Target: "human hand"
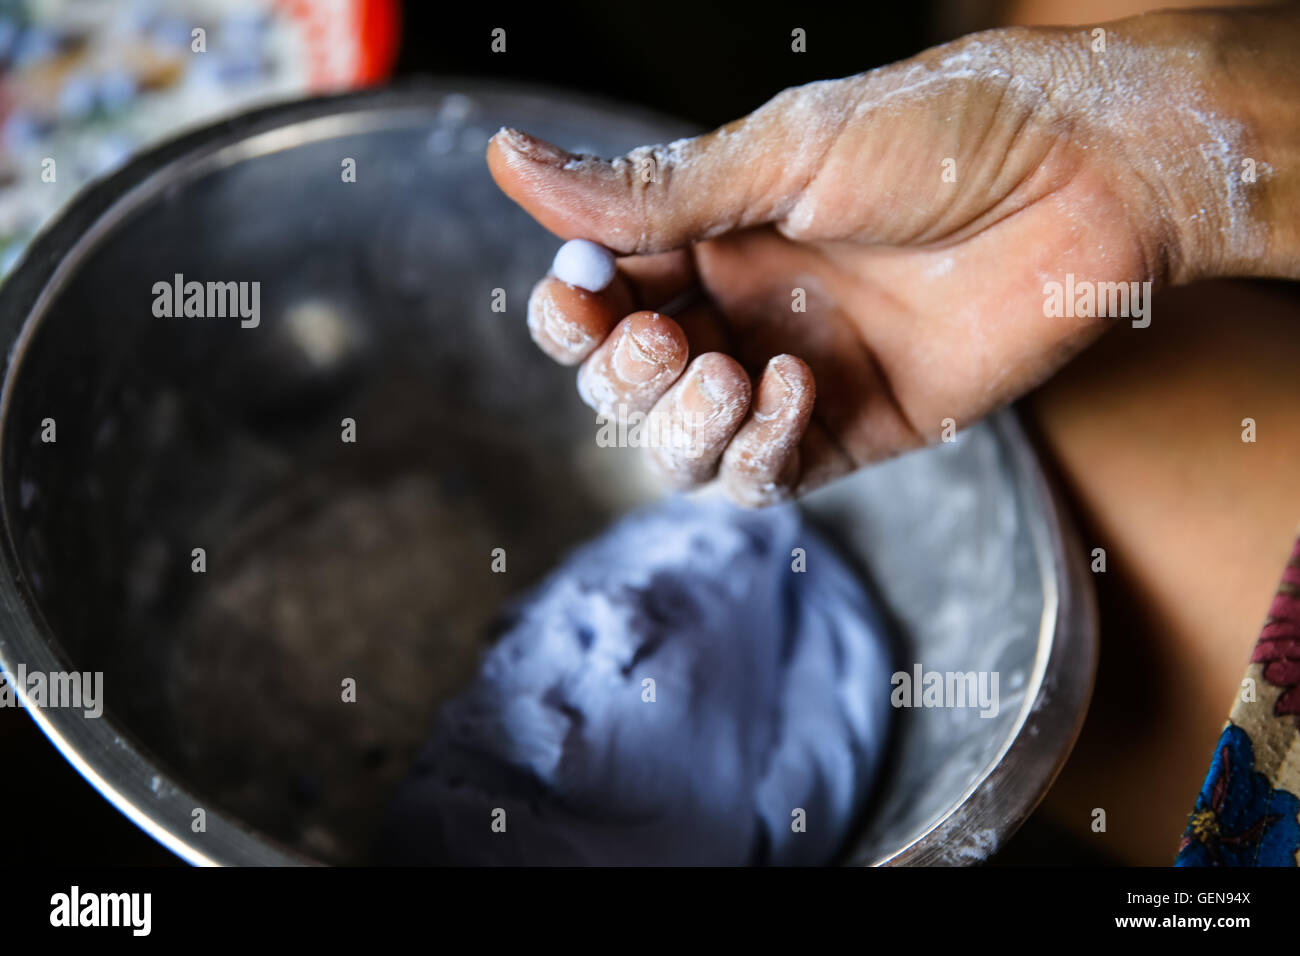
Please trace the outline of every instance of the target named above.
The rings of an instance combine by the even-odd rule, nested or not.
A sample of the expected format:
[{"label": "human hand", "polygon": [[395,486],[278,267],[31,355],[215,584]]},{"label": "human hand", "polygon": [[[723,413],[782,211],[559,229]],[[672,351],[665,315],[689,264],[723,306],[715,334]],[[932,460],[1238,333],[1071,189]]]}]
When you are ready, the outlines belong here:
[{"label": "human hand", "polygon": [[[613,161],[574,156],[512,129],[499,132],[488,146],[488,164],[499,186],[553,233],[594,240],[623,255],[613,284],[596,294],[547,277],[531,293],[528,324],[539,347],[559,362],[578,365],[582,396],[603,415],[626,409],[684,422],[686,447],[654,447],[651,457],[675,485],[690,486],[718,476],[736,500],[757,506],[800,493],[867,463],[938,439],[946,427],[963,427],[1036,385],[1102,332],[1113,317],[1045,314],[1046,282],[1176,283],[1207,275],[1268,273],[1271,234],[1260,191],[1230,188],[1237,166],[1257,142],[1252,125],[1232,118],[1232,90],[1218,78],[1227,21],[1185,14],[1158,14],[1107,24],[1107,51],[1097,52],[1091,28],[1007,29],[974,35],[877,71],[787,90],[749,116],[702,137],[635,150]],[[700,297],[671,318],[655,312],[693,289]]]}]

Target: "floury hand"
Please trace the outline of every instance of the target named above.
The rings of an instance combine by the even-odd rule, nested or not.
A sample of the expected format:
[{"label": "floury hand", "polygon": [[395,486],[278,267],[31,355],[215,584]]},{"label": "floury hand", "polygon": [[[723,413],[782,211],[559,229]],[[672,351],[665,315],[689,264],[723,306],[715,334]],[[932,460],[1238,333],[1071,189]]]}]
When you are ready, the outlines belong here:
[{"label": "floury hand", "polygon": [[[1039,383],[1118,320],[1150,323],[1150,290],[1214,275],[1295,275],[1295,228],[1284,214],[1296,164],[1251,159],[1252,177],[1241,174],[1246,158],[1295,154],[1294,109],[1263,126],[1249,90],[1285,86],[1275,99],[1294,103],[1300,83],[1289,55],[1300,17],[1294,9],[1257,14],[1155,13],[1093,28],[1007,29],[977,34],[867,74],[787,90],[749,116],[701,137],[634,151],[612,161],[572,155],[515,130],[501,130],[488,146],[488,165],[501,188],[556,235],[594,240],[621,255],[612,285],[595,293],[547,276],[535,287],[529,306],[532,335],[547,355],[579,368],[579,389],[588,403],[607,416],[620,406],[655,417],[700,421],[691,461],[659,445],[651,456],[674,483],[686,487],[718,476],[737,501],[760,505],[807,490],[869,462],[948,436]],[[1066,286],[1092,290],[1094,311],[1052,296]],[[668,315],[656,312],[692,289],[702,294],[694,304]]]}]

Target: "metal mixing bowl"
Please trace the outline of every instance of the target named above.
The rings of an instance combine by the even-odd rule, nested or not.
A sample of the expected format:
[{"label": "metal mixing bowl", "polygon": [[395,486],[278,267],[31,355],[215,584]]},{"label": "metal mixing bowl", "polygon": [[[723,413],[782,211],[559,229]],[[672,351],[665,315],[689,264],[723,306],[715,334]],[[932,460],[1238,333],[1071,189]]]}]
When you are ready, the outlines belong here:
[{"label": "metal mixing bowl", "polygon": [[[650,494],[632,450],[596,447],[593,417],[577,399],[570,374],[546,361],[531,345],[522,320],[530,284],[545,271],[556,243],[493,187],[482,159],[487,136],[502,124],[521,126],[570,147],[607,154],[686,132],[663,118],[559,93],[464,82],[290,104],[250,114],[169,142],[84,192],[34,244],[0,292],[0,320],[8,344],[0,439],[4,534],[0,591],[0,665],[32,671],[103,671],[107,709],[99,720],[69,709],[30,710],[49,738],[104,796],[170,849],[193,863],[365,862],[377,818],[427,732],[435,709],[472,673],[486,622],[504,599],[540,578],[565,551]],[[860,567],[898,628],[900,669],[999,672],[1003,697],[997,718],[949,709],[900,710],[884,777],[844,860],[854,863],[972,862],[992,853],[1039,801],[1069,751],[1085,710],[1096,658],[1091,583],[1014,415],[1005,412],[949,443],[878,466],[811,497],[805,508]],[[261,282],[261,325],[244,329],[237,318],[156,318],[153,284],[186,279]],[[489,574],[487,554],[506,546],[510,573]],[[357,703],[340,703],[340,674],[356,680]],[[342,419],[356,421],[357,442],[340,441]],[[193,548],[205,549],[206,572],[192,571]],[[57,442],[41,441],[44,420],[56,421]],[[505,289],[507,311],[492,311],[495,289]],[[346,159],[355,160],[356,182],[340,175]]]}]

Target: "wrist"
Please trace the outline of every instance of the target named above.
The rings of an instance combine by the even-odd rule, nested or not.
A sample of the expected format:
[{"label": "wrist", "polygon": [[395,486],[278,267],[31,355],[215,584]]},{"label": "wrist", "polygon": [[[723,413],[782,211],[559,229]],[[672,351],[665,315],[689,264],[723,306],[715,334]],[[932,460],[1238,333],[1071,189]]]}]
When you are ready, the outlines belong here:
[{"label": "wrist", "polygon": [[1109,25],[1122,37],[1122,68],[1112,76],[1113,95],[1141,91],[1124,105],[1125,156],[1151,209],[1141,220],[1154,224],[1150,244],[1160,249],[1169,281],[1177,283],[1202,278],[1234,276],[1300,277],[1300,148],[1300,73],[1296,53],[1300,48],[1300,10],[1286,8],[1237,11],[1191,11],[1140,16]]},{"label": "wrist", "polygon": [[1300,9],[1292,4],[1280,8],[1245,11],[1237,15],[1223,14],[1231,25],[1223,32],[1221,101],[1224,114],[1235,118],[1244,129],[1244,141],[1237,165],[1237,183],[1244,193],[1261,232],[1261,248],[1252,261],[1243,261],[1225,249],[1220,255],[1226,268],[1220,275],[1246,275],[1300,279],[1300,147]]}]

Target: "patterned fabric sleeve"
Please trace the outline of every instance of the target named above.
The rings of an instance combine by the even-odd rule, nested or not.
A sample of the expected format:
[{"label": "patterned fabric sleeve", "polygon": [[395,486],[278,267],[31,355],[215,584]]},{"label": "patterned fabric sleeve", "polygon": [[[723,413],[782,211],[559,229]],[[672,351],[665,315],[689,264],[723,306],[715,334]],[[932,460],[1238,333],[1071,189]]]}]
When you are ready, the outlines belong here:
[{"label": "patterned fabric sleeve", "polygon": [[1298,538],[1255,648],[1239,696],[1218,742],[1211,766],[1188,822],[1175,863],[1180,866],[1297,866],[1300,862],[1300,542]]}]

